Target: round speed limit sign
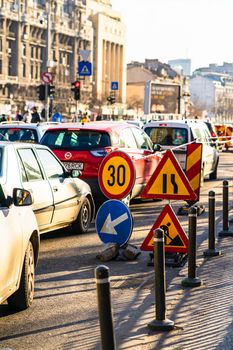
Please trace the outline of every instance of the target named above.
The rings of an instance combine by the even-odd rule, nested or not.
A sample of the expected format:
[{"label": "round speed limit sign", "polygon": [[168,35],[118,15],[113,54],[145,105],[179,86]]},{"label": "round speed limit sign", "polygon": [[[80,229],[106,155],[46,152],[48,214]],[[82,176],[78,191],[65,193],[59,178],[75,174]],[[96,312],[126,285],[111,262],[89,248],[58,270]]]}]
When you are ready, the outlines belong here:
[{"label": "round speed limit sign", "polygon": [[111,199],[122,199],[126,197],[131,191],[135,181],[135,168],[133,163],[130,157],[125,153],[121,151],[113,151],[106,156],[103,160],[100,166],[98,175],[99,183],[101,189],[105,196]]}]

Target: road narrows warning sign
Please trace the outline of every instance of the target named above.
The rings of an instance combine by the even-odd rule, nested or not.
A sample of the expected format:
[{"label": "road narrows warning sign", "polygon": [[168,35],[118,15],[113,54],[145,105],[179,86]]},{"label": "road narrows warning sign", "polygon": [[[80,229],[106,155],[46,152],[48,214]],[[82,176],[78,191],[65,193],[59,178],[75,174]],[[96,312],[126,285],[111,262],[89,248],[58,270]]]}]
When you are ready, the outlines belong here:
[{"label": "road narrows warning sign", "polygon": [[172,199],[183,200],[196,200],[196,195],[191,186],[188,180],[179,163],[171,150],[167,150],[155,171],[148,182],[143,191],[141,195],[142,198]]}]

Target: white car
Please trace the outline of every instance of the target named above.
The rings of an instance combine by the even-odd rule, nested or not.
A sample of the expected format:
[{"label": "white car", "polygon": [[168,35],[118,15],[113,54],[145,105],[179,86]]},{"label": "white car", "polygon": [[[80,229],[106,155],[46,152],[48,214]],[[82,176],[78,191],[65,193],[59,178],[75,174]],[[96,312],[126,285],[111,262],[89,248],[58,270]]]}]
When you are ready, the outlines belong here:
[{"label": "white car", "polygon": [[204,177],[208,175],[210,179],[217,179],[217,171],[219,159],[219,155],[216,149],[212,145],[212,141],[209,134],[208,128],[204,122],[196,120],[166,120],[162,121],[152,121],[144,125],[144,129],[151,139],[154,144],[158,144],[162,146],[162,150],[171,149],[173,150],[183,169],[185,170],[187,149],[185,144],[195,141],[203,143],[201,176],[203,181]]},{"label": "white car", "polygon": [[19,141],[24,142],[39,143],[44,133],[47,129],[57,125],[61,123],[55,122],[51,122],[31,123],[27,123],[15,121],[11,121],[13,122],[4,122],[0,123],[0,141]]},{"label": "white car", "polygon": [[0,158],[4,165],[0,174],[0,183],[4,186],[6,193],[11,193],[13,187],[23,188],[29,191],[33,197],[33,208],[37,221],[40,233],[43,233],[62,228],[69,227],[76,233],[82,233],[87,231],[91,222],[94,218],[95,210],[94,203],[90,188],[88,184],[82,180],[77,178],[80,173],[76,170],[68,172],[54,154],[48,147],[37,144],[13,142],[0,142]]},{"label": "white car", "polygon": [[[30,192],[19,188],[10,189],[10,184],[8,187],[8,195],[4,194],[3,188],[0,184],[0,274],[0,304],[6,300],[11,308],[23,310],[31,306],[34,294],[34,289],[35,267],[38,259],[40,238],[39,240],[39,231],[35,217],[31,207],[32,199]],[[2,171],[6,164],[1,156],[0,166]],[[9,178],[11,177],[8,171]]]}]

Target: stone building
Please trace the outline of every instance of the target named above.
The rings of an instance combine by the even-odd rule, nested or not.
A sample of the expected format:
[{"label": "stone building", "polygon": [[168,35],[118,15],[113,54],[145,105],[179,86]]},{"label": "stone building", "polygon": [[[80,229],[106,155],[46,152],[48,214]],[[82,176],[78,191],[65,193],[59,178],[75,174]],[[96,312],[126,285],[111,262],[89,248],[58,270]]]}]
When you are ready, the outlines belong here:
[{"label": "stone building", "polygon": [[[28,106],[37,105],[42,105],[46,102],[39,103],[38,99],[37,88],[42,82],[41,77],[43,72],[50,71],[53,76],[53,84],[55,88],[55,97],[52,101],[54,106],[58,106],[63,113],[69,114],[76,109],[79,109],[81,105],[88,106],[95,103],[96,99],[103,100],[107,95],[111,80],[119,80],[120,88],[118,98],[120,102],[124,100],[125,71],[124,64],[125,28],[119,15],[113,11],[110,1],[104,0],[0,0],[0,114],[8,108],[12,113],[17,108],[23,109]],[[92,76],[78,77],[78,64],[82,59],[81,50],[90,50],[90,55],[88,59],[92,64]],[[71,82],[81,79],[81,97],[79,102],[75,101],[71,87]]]}]

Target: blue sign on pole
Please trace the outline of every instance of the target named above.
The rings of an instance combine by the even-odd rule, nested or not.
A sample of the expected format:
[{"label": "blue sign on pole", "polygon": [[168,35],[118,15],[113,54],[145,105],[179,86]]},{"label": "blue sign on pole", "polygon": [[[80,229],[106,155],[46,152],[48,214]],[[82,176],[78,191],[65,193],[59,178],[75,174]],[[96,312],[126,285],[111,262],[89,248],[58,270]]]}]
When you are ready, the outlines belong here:
[{"label": "blue sign on pole", "polygon": [[106,244],[109,243],[116,243],[120,246],[124,246],[128,241],[131,235],[132,231],[132,216],[130,211],[128,207],[122,202],[118,200],[108,200],[100,207],[97,213],[95,227],[96,225],[96,230],[102,242]]},{"label": "blue sign on pole", "polygon": [[111,90],[114,90],[112,91],[117,90],[119,89],[119,83],[117,82],[111,82]]},{"label": "blue sign on pole", "polygon": [[92,74],[92,66],[91,62],[85,61],[80,61],[78,64],[78,72],[79,76],[91,76]]}]

